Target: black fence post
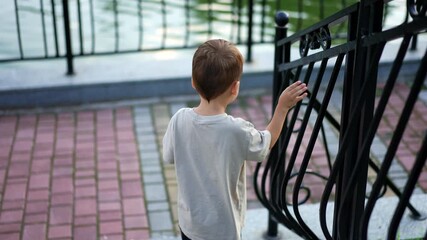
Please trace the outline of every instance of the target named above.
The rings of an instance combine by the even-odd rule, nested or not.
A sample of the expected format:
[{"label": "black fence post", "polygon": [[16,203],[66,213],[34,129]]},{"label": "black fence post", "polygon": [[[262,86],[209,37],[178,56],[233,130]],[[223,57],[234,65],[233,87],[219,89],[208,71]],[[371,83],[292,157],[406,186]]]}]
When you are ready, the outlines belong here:
[{"label": "black fence post", "polygon": [[[350,18],[348,41],[355,39],[356,43],[354,52],[348,54],[347,69],[343,90],[342,127],[343,135],[352,135],[350,142],[345,149],[345,158],[337,184],[337,188],[335,201],[339,207],[335,209],[334,218],[334,239],[361,239],[358,230],[360,227],[365,204],[365,200],[368,168],[369,162],[369,149],[362,151],[362,142],[366,138],[368,126],[372,121],[374,111],[378,66],[378,62],[373,58],[376,46],[365,47],[362,43],[363,38],[372,33],[381,32],[382,26],[383,6],[383,2],[379,1],[369,4],[362,0],[359,4],[357,15],[352,15]],[[358,99],[361,94],[363,97],[363,104],[360,111],[355,110],[358,106]],[[354,182],[351,181],[350,177],[355,170],[357,174]],[[363,159],[361,163],[356,166],[356,162],[358,158]],[[366,91],[361,87],[365,84],[367,84]],[[347,194],[344,189],[352,189]],[[341,137],[340,144],[344,141]],[[368,77],[368,70],[371,71]],[[358,114],[349,114],[355,112]]]},{"label": "black fence post", "polygon": [[252,62],[252,35],[253,27],[252,29],[253,21],[253,0],[249,0],[248,13],[248,26],[247,45],[247,51],[246,62]]},{"label": "black fence post", "polygon": [[66,52],[67,70],[67,75],[74,75],[73,60],[72,44],[71,37],[70,22],[68,4],[68,0],[64,0],[62,1],[63,5],[64,27],[65,37]]},{"label": "black fence post", "polygon": [[[275,33],[275,38],[274,42],[275,46],[274,65],[273,80],[273,91],[272,89],[273,96],[272,113],[275,109],[277,100],[280,95],[280,89],[282,80],[281,75],[278,70],[279,64],[285,62],[289,62],[290,56],[290,45],[278,45],[278,41],[286,37],[287,37],[287,26],[286,26],[289,21],[289,17],[287,13],[282,11],[276,12],[275,20],[276,24]],[[271,238],[273,237],[277,237],[278,233],[278,222],[276,221],[271,213],[269,213],[267,237]],[[280,143],[275,145],[271,151],[270,156],[273,159],[278,159],[280,148],[279,150]],[[270,190],[273,191],[280,191],[280,189]]]},{"label": "black fence post", "polygon": [[412,51],[416,51],[417,49],[417,44],[418,34],[414,34],[414,35],[411,40],[411,46],[410,50]]}]

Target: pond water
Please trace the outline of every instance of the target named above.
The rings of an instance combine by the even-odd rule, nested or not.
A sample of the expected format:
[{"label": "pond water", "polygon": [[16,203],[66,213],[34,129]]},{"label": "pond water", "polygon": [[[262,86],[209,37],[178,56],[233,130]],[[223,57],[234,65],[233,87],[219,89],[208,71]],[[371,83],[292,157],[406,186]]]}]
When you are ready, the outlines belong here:
[{"label": "pond water", "polygon": [[[69,4],[73,45],[73,51],[78,54],[85,54],[120,51],[149,50],[167,48],[180,48],[192,46],[211,38],[224,38],[237,43],[245,43],[247,38],[248,6],[248,0],[68,0]],[[24,57],[34,57],[55,56],[57,48],[59,54],[64,54],[64,28],[62,6],[62,0],[20,0],[15,7],[15,0],[3,0],[0,10],[0,59],[19,58],[20,50],[17,31],[21,34],[21,48]],[[254,0],[253,42],[269,42],[273,39],[274,29],[274,15],[277,8],[287,11],[290,16],[290,32],[307,27],[347,6],[353,4],[357,0],[288,0],[284,1],[268,0]],[[404,0],[395,0],[388,4],[385,24],[394,25],[401,23],[404,18],[406,9]],[[79,18],[78,5],[80,5],[80,22]],[[58,39],[53,36],[56,30]],[[15,14],[17,6],[18,18]]]}]

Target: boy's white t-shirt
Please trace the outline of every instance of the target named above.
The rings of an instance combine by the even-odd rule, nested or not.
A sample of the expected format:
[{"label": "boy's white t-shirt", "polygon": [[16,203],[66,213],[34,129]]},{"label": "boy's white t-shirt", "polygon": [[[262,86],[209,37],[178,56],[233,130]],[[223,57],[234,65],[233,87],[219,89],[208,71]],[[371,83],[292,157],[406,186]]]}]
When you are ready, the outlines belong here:
[{"label": "boy's white t-shirt", "polygon": [[165,162],[175,163],[178,186],[178,211],[179,225],[186,236],[193,240],[201,239],[206,240],[231,240],[240,239],[242,228],[244,224],[246,205],[246,173],[245,160],[261,161],[267,157],[270,145],[271,135],[269,131],[257,131],[252,124],[240,118],[235,118],[226,114],[207,116],[198,115],[192,108],[182,108],[172,118],[163,139],[163,157]]}]

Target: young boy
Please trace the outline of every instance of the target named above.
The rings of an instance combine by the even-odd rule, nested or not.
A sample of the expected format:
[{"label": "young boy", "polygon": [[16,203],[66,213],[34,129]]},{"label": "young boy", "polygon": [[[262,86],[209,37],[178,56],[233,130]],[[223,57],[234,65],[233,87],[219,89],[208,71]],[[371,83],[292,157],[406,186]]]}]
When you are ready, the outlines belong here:
[{"label": "young boy", "polygon": [[238,95],[243,63],[242,56],[236,47],[227,41],[219,39],[205,42],[195,52],[192,65],[192,85],[200,96],[200,103],[197,107],[180,109],[171,119],[163,140],[163,157],[165,162],[175,163],[178,186],[178,217],[183,239],[202,240],[229,240],[241,239],[241,231],[244,224],[246,205],[246,187],[245,160],[258,161],[265,159],[271,148],[276,142],[284,124],[284,120],[290,108],[306,96],[307,86],[298,81],[284,90],[280,97],[273,117],[264,131],[258,131],[251,123],[239,118],[234,118],[226,113],[227,106],[235,100]]}]

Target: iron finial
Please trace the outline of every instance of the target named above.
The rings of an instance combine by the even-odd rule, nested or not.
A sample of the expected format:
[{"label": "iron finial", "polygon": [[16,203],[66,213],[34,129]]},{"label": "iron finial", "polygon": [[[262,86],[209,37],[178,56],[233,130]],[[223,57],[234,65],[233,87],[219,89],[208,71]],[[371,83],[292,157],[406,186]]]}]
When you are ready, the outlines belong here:
[{"label": "iron finial", "polygon": [[284,27],[289,21],[289,14],[283,11],[278,11],[275,16],[275,21],[277,26],[282,27]]}]

